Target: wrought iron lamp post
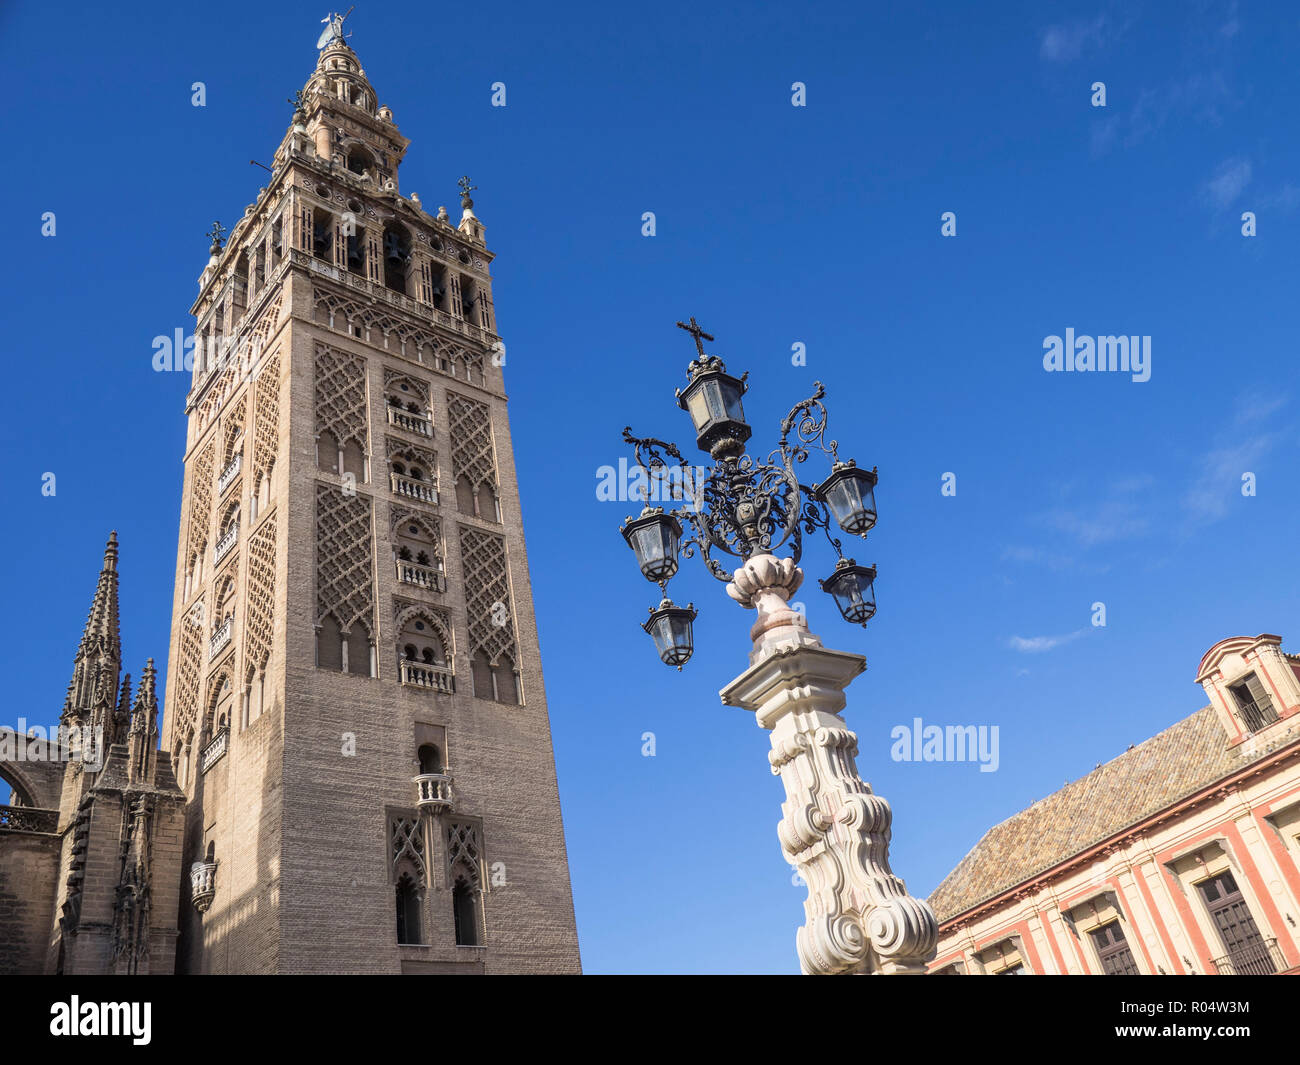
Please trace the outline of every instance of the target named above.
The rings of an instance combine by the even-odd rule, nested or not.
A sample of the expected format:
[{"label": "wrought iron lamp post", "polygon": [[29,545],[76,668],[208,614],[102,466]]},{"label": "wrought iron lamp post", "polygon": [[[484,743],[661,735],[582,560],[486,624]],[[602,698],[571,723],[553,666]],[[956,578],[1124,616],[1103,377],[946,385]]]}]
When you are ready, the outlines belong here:
[{"label": "wrought iron lamp post", "polygon": [[[752,431],[742,412],[747,375],[730,376],[721,359],[704,351],[703,340],[714,341],[693,319],[676,324],[693,335],[698,356],[688,366],[688,385],[677,393],[678,405],[691,415],[698,445],[713,461],[698,479],[673,443],[623,432],[645,476],[647,505],[636,518],[629,517],[621,530],[646,578],[660,585],[662,600],[644,624],[663,662],[679,669],[692,656],[694,608],[674,605],[666,588],[679,569],[679,558],[699,555],[712,576],[726,584],[729,597],[757,613],[748,668],[720,692],[723,703],[753,711],[759,726],[771,732],[769,761],[787,793],[778,833],[787,860],[807,883],[806,920],[796,937],[801,967],[808,974],[923,973],[937,942],[937,921],[926,903],[909,895],[889,866],[890,806],[861,779],[856,768],[857,738],[841,718],[847,684],[866,668],[864,656],[826,648],[788,601],[804,579],[800,563],[804,535],[823,530],[838,559],[831,574],[820,582],[847,621],[864,625],[875,612],[874,569],[844,557],[841,542],[831,535],[831,522],[846,534],[864,536],[876,522],[876,473],[839,460],[836,441],[825,438],[827,420],[822,383],[781,422],[778,446],[761,462],[745,452]],[[814,448],[829,457],[831,472],[821,483],[804,484],[794,472]],[[648,505],[649,487],[659,479],[687,504],[670,511]],[[713,557],[715,550],[738,558],[741,564],[731,571]]]}]

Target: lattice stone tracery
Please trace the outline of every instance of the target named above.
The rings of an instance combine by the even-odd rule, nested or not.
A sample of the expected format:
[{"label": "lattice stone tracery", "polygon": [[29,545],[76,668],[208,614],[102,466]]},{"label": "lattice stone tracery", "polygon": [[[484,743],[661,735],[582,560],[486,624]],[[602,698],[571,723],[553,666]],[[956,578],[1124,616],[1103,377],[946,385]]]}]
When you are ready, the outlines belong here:
[{"label": "lattice stone tracery", "polygon": [[222,420],[222,429],[223,447],[222,462],[223,468],[234,456],[238,444],[244,434],[247,392],[232,406],[230,411]]},{"label": "lattice stone tracery", "polygon": [[411,861],[422,880],[425,876],[426,870],[424,839],[419,818],[412,816],[396,816],[391,819],[391,831],[390,836],[393,868],[397,869],[405,861]]},{"label": "lattice stone tracery", "polygon": [[190,529],[187,553],[187,563],[207,542],[211,519],[215,446],[215,440],[209,440],[197,457],[192,468],[189,520]]},{"label": "lattice stone tracery", "polygon": [[258,528],[248,542],[249,561],[247,607],[245,629],[245,662],[261,671],[265,670],[270,656],[274,626],[275,567],[276,553],[276,518],[273,513]]},{"label": "lattice stone tracery", "polygon": [[486,481],[495,487],[497,483],[496,462],[490,422],[490,411],[488,405],[448,392],[449,430],[452,442],[452,461],[453,475],[457,480],[464,474],[474,488]]},{"label": "lattice stone tracery", "polygon": [[204,428],[259,362],[263,347],[279,321],[279,311],[283,296],[281,288],[268,304],[252,327],[227,349],[201,353],[202,358],[215,358],[221,367],[218,379],[209,387],[197,412],[197,419],[200,430]]},{"label": "lattice stone tracery", "polygon": [[181,627],[175,703],[175,718],[171,724],[171,736],[184,739],[193,733],[199,702],[199,689],[203,664],[204,646],[204,628],[201,609],[195,613],[185,614],[180,623]]},{"label": "lattice stone tracery", "polygon": [[502,655],[507,655],[513,664],[518,665],[504,540],[497,536],[461,525],[460,530],[461,559],[465,591],[471,656],[481,650],[485,652],[490,665],[497,665]]},{"label": "lattice stone tracery", "polygon": [[374,637],[373,552],[372,505],[369,496],[347,493],[336,487],[318,483],[316,515],[317,541],[317,621],[332,613],[343,632],[349,632],[354,624],[360,622],[369,636]]},{"label": "lattice stone tracery", "polygon": [[279,354],[277,350],[266,359],[257,375],[254,392],[254,448],[253,459],[254,475],[257,480],[270,473],[277,458],[280,442],[279,419],[280,369]]},{"label": "lattice stone tracery", "polygon": [[481,848],[476,825],[454,822],[448,825],[447,834],[447,862],[449,878],[459,869],[463,870],[470,876],[474,887],[478,887],[480,880],[480,868]]},{"label": "lattice stone tracery", "polygon": [[333,435],[340,448],[350,441],[356,443],[364,453],[368,453],[365,362],[363,358],[322,344],[316,345],[315,379],[316,430],[317,434],[327,431]]}]

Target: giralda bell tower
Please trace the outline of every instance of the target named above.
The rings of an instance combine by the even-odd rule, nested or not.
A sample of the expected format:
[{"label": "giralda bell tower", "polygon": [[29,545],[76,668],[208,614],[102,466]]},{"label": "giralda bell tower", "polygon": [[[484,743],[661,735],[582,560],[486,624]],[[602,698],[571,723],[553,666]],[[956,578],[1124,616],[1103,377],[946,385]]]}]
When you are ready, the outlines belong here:
[{"label": "giralda bell tower", "polygon": [[193,311],[199,357],[186,403],[188,431],[163,739],[187,799],[178,972],[385,973],[577,972],[580,961],[516,480],[484,231],[463,178],[459,223],[399,191],[399,166],[409,143],[379,100],[334,16],[264,187],[224,241],[218,225]]}]

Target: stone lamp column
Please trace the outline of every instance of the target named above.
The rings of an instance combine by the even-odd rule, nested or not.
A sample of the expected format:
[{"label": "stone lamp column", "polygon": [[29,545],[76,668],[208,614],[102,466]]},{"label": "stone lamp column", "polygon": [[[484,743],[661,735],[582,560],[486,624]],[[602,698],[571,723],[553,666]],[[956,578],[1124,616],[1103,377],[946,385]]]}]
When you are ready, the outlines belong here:
[{"label": "stone lamp column", "polygon": [[788,602],[804,578],[793,560],[759,554],[736,570],[726,592],[744,607],[757,609],[749,668],[720,692],[723,703],[754,712],[759,726],[771,732],[771,771],[782,779],[786,795],[778,834],[787,860],[807,884],[806,921],[797,934],[797,949],[804,974],[923,974],[937,947],[938,923],[928,904],[907,894],[904,883],[891,872],[888,861],[891,809],[860,777],[856,768],[857,738],[839,715],[846,703],[844,689],[865,667],[864,656],[827,649]]}]

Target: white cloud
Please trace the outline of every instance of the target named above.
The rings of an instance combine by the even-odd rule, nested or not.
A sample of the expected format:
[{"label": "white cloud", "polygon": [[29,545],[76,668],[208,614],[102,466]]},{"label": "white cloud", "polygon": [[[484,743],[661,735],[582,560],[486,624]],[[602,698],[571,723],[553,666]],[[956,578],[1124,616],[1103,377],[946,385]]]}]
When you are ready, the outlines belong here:
[{"label": "white cloud", "polygon": [[1026,637],[1013,636],[1008,640],[1008,645],[1012,650],[1022,653],[1042,653],[1075,640],[1084,635],[1086,629],[1080,629],[1064,635]]},{"label": "white cloud", "polygon": [[1099,46],[1106,40],[1107,20],[1104,14],[1091,21],[1079,20],[1048,27],[1041,33],[1040,56],[1049,62],[1069,62],[1079,58],[1088,46]]},{"label": "white cloud", "polygon": [[1252,174],[1252,167],[1249,159],[1228,159],[1219,166],[1212,178],[1206,182],[1203,191],[1205,196],[1212,205],[1222,209],[1230,206],[1242,193],[1251,180]]}]

